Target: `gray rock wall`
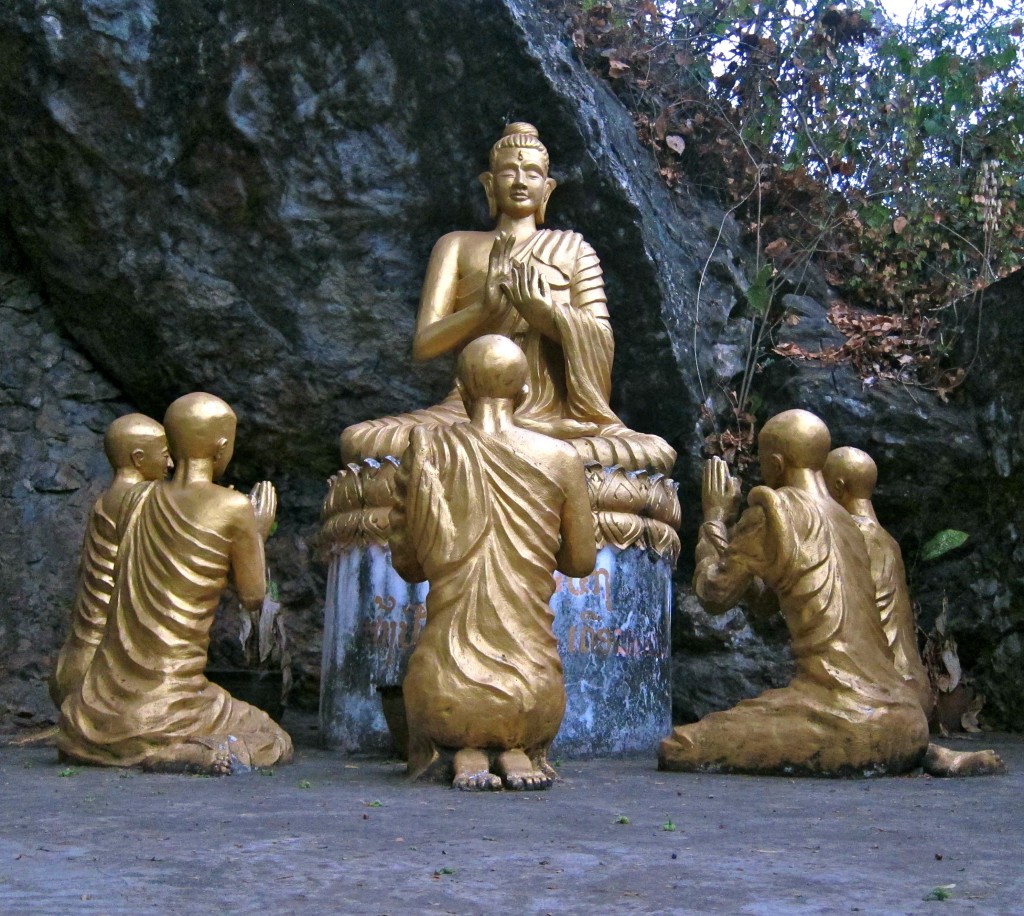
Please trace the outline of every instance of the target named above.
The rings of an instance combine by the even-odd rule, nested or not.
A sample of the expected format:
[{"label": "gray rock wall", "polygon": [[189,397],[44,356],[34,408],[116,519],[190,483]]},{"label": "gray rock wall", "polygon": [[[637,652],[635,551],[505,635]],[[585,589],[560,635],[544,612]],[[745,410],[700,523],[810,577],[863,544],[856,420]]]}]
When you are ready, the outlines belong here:
[{"label": "gray rock wall", "polygon": [[[0,647],[8,672],[43,669],[61,634],[86,508],[107,474],[97,438],[114,413],[129,406],[159,417],[169,401],[188,390],[207,389],[229,400],[240,414],[239,443],[232,481],[243,486],[269,476],[282,492],[281,526],[269,549],[296,649],[300,701],[315,698],[324,574],[308,557],[326,477],[337,468],[337,434],[349,423],[431,403],[447,390],[449,364],[409,365],[409,349],[422,273],[433,242],[446,231],[488,224],[477,176],[502,125],[513,118],[533,121],[549,146],[559,187],[549,210],[550,225],[577,228],[593,243],[604,263],[617,342],[614,405],[629,425],[664,436],[678,449],[684,511],[684,557],[694,543],[703,403],[720,404],[734,372],[750,262],[729,219],[691,187],[668,192],[620,103],[578,66],[562,36],[535,0],[428,0],[424,2],[307,0],[266,4],[196,0],[13,0],[0,6],[0,216],[46,300],[31,311],[32,335],[55,335],[98,395],[51,395],[47,415],[22,403],[30,382],[8,374],[0,423],[3,446],[4,556],[21,557],[4,573]],[[929,396],[860,392],[842,373],[786,371],[764,382],[772,405],[817,407],[838,432],[837,438],[882,451],[885,511],[925,532],[948,524],[951,482],[986,460],[968,409],[963,429],[934,414]],[[786,676],[779,634],[755,635],[741,619],[715,626],[693,617],[680,598],[680,656],[715,672],[722,689],[681,701],[677,713],[688,718]],[[18,481],[60,471],[75,466],[76,490],[28,492]],[[984,671],[999,671],[992,636],[982,628],[973,657]],[[907,437],[932,453],[923,479]],[[15,363],[28,373],[41,349],[25,345]],[[934,454],[935,431],[956,447]],[[75,464],[53,452],[74,441]]]}]

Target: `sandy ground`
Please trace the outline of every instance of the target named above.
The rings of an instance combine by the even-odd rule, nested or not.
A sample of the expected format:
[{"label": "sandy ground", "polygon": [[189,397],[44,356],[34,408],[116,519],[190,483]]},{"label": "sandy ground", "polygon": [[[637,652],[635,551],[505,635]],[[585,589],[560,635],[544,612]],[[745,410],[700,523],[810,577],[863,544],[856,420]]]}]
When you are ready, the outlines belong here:
[{"label": "sandy ground", "polygon": [[[983,744],[998,748],[1012,769],[1006,776],[948,781],[919,776],[865,780],[825,780],[658,773],[652,758],[562,762],[560,783],[546,793],[473,795],[430,784],[409,784],[398,761],[346,758],[315,748],[310,725],[286,723],[298,733],[296,761],[271,773],[217,779],[64,766],[48,747],[0,748],[0,913],[203,913],[559,913],[1024,913],[1024,738],[986,735]],[[948,746],[974,748],[982,745],[952,740]]]}]

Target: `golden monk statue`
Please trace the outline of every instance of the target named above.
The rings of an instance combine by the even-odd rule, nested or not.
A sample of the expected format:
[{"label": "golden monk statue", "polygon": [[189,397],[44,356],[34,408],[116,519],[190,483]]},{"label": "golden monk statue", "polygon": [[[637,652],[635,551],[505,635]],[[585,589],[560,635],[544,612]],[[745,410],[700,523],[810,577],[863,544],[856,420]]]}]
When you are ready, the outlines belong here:
[{"label": "golden monk statue", "polygon": [[163,421],[176,469],[172,480],[137,486],[126,496],[118,517],[119,545],[107,626],[81,686],[62,705],[57,745],[64,757],[101,765],[141,765],[147,769],[225,774],[252,766],[263,767],[290,760],[292,750],[289,736],[263,712],[237,700],[204,676],[210,628],[230,571],[240,600],[251,613],[259,610],[265,597],[266,575],[263,544],[276,517],[276,493],[269,482],[258,484],[250,498],[213,483],[229,464],[234,444],[236,417],[228,405],[213,395],[197,392],[178,399],[169,408]]},{"label": "golden monk statue", "polygon": [[69,694],[78,689],[103,634],[113,587],[113,574],[118,544],[116,524],[122,502],[132,487],[144,482],[165,479],[172,465],[163,426],[146,416],[135,413],[115,419],[107,429],[104,439],[104,451],[114,471],[113,483],[91,508],[83,545],[77,592],[71,612],[70,629],[49,683],[50,695],[58,709]]},{"label": "golden monk statue", "polygon": [[408,665],[403,687],[409,731],[409,774],[414,778],[424,773],[444,751],[454,755],[454,786],[464,789],[545,789],[555,777],[545,755],[560,726],[567,700],[549,603],[556,569],[575,578],[592,572],[596,556],[595,533],[583,466],[576,452],[565,443],[516,426],[514,411],[529,372],[528,360],[508,337],[488,334],[465,346],[458,361],[457,384],[470,422],[414,429],[398,475],[398,502],[393,512],[391,544],[394,568],[410,582],[429,580],[426,623]]},{"label": "golden monk statue", "polygon": [[[899,543],[879,524],[872,501],[877,479],[877,465],[868,454],[858,448],[844,447],[833,450],[828,456],[823,473],[830,494],[850,513],[863,535],[869,558],[876,605],[887,641],[894,657],[895,667],[917,696],[926,718],[931,714],[935,700],[930,681],[918,648],[915,618]],[[1005,764],[994,751],[958,752],[930,743],[922,764],[926,772],[933,776],[956,776],[981,775],[1006,772]]]},{"label": "golden monk statue", "polygon": [[[442,237],[433,249],[423,287],[413,348],[413,358],[426,361],[450,352],[457,353],[471,341],[485,334],[501,334],[516,342],[526,354],[528,392],[516,408],[516,423],[521,427],[569,441],[583,459],[633,470],[671,471],[676,452],[660,438],[627,429],[609,406],[614,344],[599,261],[592,247],[575,231],[539,229],[556,182],[548,176],[549,156],[532,125],[516,123],[509,125],[490,153],[490,170],[480,176],[496,226],[492,231],[456,231]],[[448,426],[468,419],[461,399],[454,389],[440,405],[395,417],[368,421],[345,429],[341,439],[342,463],[402,455],[416,426]]]},{"label": "golden monk statue", "polygon": [[703,502],[705,520],[699,535],[694,592],[711,613],[730,608],[761,582],[775,593],[792,638],[795,673],[790,685],[709,715],[696,724],[678,727],[660,745],[659,766],[676,770],[716,769],[739,772],[843,775],[903,772],[920,763],[928,744],[928,727],[917,692],[897,673],[876,607],[870,562],[862,534],[850,514],[829,495],[822,473],[832,443],[824,422],[804,410],[790,410],[769,420],[757,440],[763,483],[751,491],[745,512],[731,531],[727,526],[737,512],[739,485],[719,458],[705,464]]}]

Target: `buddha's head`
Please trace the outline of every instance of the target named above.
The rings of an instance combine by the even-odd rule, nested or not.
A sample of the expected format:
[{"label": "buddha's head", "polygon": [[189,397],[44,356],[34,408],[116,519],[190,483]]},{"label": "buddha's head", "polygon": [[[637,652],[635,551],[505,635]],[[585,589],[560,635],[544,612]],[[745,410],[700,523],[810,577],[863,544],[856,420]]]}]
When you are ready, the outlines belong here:
[{"label": "buddha's head", "polygon": [[457,384],[467,409],[479,399],[517,399],[524,391],[528,370],[526,358],[519,346],[509,338],[493,334],[482,336],[469,343],[462,351],[459,357],[456,370]]},{"label": "buddha's head", "polygon": [[487,196],[490,214],[494,218],[501,212],[515,219],[534,215],[538,224],[543,222],[547,204],[556,182],[548,176],[549,156],[534,126],[524,122],[517,122],[507,125],[501,137],[493,146],[490,153],[490,170],[479,175]]},{"label": "buddha's head", "polygon": [[118,418],[112,422],[105,433],[104,448],[107,458],[115,471],[135,471],[145,480],[162,480],[173,466],[164,427],[153,419],[140,413],[133,413]]},{"label": "buddha's head", "polygon": [[164,421],[171,454],[177,463],[187,460],[213,460],[214,477],[220,476],[228,465],[233,453],[236,425],[236,415],[227,403],[212,394],[197,392],[179,398],[168,407]]},{"label": "buddha's head", "polygon": [[865,451],[852,447],[841,447],[830,452],[825,463],[823,473],[828,490],[834,499],[844,505],[855,500],[871,499],[877,482],[877,467],[873,459]]},{"label": "buddha's head", "polygon": [[763,481],[769,487],[781,486],[789,469],[803,469],[821,472],[832,444],[830,435],[825,423],[809,411],[794,409],[776,415],[765,424],[758,437],[759,462]]}]

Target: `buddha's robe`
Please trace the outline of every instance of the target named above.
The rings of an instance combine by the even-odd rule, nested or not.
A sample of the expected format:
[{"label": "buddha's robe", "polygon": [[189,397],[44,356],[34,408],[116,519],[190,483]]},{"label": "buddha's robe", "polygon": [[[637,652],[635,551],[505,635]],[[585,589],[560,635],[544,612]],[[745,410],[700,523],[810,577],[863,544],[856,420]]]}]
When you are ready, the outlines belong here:
[{"label": "buddha's robe", "polygon": [[77,592],[71,612],[69,633],[59,655],[49,683],[50,695],[58,710],[65,698],[81,684],[94,653],[102,638],[114,583],[113,575],[117,551],[117,537],[116,522],[107,513],[102,496],[93,506],[89,518],[83,544]]},{"label": "buddha's robe", "polygon": [[677,727],[660,747],[660,763],[667,769],[720,769],[728,771],[802,773],[830,775],[901,772],[918,763],[928,744],[927,723],[915,693],[897,672],[879,620],[864,540],[850,515],[830,498],[816,497],[799,489],[756,487],[750,495],[748,508],[727,540],[721,523],[704,523],[693,588],[701,599],[720,609],[736,603],[756,576],[775,592],[792,638],[795,672],[789,687],[768,691],[725,711],[713,713],[693,725]]},{"label": "buddha's robe", "polygon": [[120,535],[114,589],[105,632],[80,689],[67,698],[62,706],[58,748],[68,757],[92,763],[123,766],[139,764],[159,768],[164,760],[173,761],[180,745],[192,743],[225,750],[245,766],[270,766],[291,758],[291,738],[263,712],[235,698],[205,677],[210,628],[228,576],[230,541],[217,532],[200,527],[182,513],[168,494],[169,483],[136,487],[125,501],[118,524],[134,519]]},{"label": "buddha's robe", "polygon": [[[639,433],[625,427],[609,406],[614,342],[607,309],[602,272],[596,253],[579,233],[563,230],[540,230],[513,250],[512,258],[535,267],[549,286],[554,304],[553,319],[559,340],[552,340],[533,327],[511,305],[491,326],[480,328],[479,335],[495,333],[509,337],[523,349],[529,365],[529,395],[516,411],[517,425],[546,433],[543,423],[565,419],[594,423],[599,427],[599,435],[567,439],[583,459],[634,470],[649,468],[668,474],[674,463],[675,451],[658,436]],[[346,429],[341,438],[343,462],[402,455],[408,443],[410,430],[419,424],[434,428],[468,420],[459,394],[454,389],[440,405],[399,415],[360,423]],[[483,300],[486,280],[486,269],[458,278],[454,312]]]},{"label": "buddha's robe", "polygon": [[907,680],[918,696],[925,715],[929,715],[935,702],[929,679],[921,658],[916,635],[916,623],[900,547],[893,537],[873,519],[854,515],[854,519],[864,538],[870,561],[871,573],[875,588],[875,600],[887,641],[893,653],[897,672]]},{"label": "buddha's robe", "polygon": [[426,623],[409,662],[403,687],[409,731],[409,773],[415,778],[437,757],[438,748],[522,749],[539,765],[560,726],[566,703],[563,673],[548,603],[554,589],[555,558],[560,544],[560,514],[566,494],[524,455],[467,423],[436,430],[416,429],[402,461],[391,543],[395,568],[410,581],[429,580]]}]

